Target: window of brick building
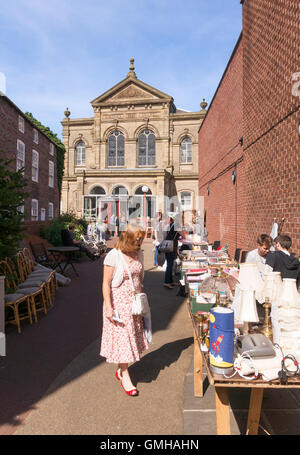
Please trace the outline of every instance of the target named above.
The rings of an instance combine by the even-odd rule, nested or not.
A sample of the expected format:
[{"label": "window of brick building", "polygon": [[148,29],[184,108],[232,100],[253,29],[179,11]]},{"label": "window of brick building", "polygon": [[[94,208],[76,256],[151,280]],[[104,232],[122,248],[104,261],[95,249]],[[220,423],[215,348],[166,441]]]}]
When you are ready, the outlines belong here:
[{"label": "window of brick building", "polygon": [[77,143],[75,150],[75,160],[76,166],[85,166],[86,162],[86,150],[85,143],[82,141],[81,141]]},{"label": "window of brick building", "polygon": [[54,163],[51,161],[49,161],[49,187],[54,187]]},{"label": "window of brick building", "polygon": [[124,154],[125,142],[123,133],[117,130],[115,130],[109,135],[108,140],[108,166],[124,166]]},{"label": "window of brick building", "polygon": [[18,139],[17,142],[17,148],[16,165],[16,169],[17,171],[25,167],[25,145],[22,141]]},{"label": "window of brick building", "polygon": [[54,206],[52,202],[49,202],[48,205],[48,219],[51,220],[53,219],[54,215]]},{"label": "window of brick building", "polygon": [[45,208],[41,208],[41,221],[45,221],[46,219],[46,210]]},{"label": "window of brick building", "polygon": [[138,139],[138,166],[155,166],[155,154],[156,138],[154,133],[150,130],[146,129],[139,134]]},{"label": "window of brick building", "polygon": [[33,150],[32,151],[32,181],[37,182],[38,182],[39,166],[39,154],[37,151]]},{"label": "window of brick building", "polygon": [[20,114],[18,117],[18,128],[20,132],[24,133],[25,129],[24,119]]},{"label": "window of brick building", "polygon": [[180,160],[181,164],[187,164],[192,163],[192,141],[189,137],[185,137],[181,142],[180,147]]},{"label": "window of brick building", "polygon": [[34,199],[32,199],[31,206],[31,220],[34,221],[38,221],[39,217],[38,216],[38,200]]},{"label": "window of brick building", "polygon": [[50,155],[54,156],[54,144],[50,143]]},{"label": "window of brick building", "polygon": [[37,145],[39,141],[38,135],[38,131],[35,129],[33,129],[33,140]]}]

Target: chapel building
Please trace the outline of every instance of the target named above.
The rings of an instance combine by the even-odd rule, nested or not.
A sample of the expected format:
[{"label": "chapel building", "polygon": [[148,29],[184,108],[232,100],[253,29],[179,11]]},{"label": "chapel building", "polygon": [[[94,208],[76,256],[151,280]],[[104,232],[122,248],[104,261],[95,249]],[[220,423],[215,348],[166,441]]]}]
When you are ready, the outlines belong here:
[{"label": "chapel building", "polygon": [[196,208],[198,191],[198,130],[206,114],[207,103],[203,100],[200,112],[190,112],[176,108],[172,97],[138,79],[134,70],[134,58],[131,63],[127,77],[91,102],[94,112],[94,117],[71,119],[68,107],[62,124],[63,128],[63,142],[66,149],[64,175],[62,189],[61,212],[73,211],[80,217],[91,219],[104,220],[114,214],[120,217],[123,213],[133,217],[144,216],[154,218],[156,211],[181,211]]}]

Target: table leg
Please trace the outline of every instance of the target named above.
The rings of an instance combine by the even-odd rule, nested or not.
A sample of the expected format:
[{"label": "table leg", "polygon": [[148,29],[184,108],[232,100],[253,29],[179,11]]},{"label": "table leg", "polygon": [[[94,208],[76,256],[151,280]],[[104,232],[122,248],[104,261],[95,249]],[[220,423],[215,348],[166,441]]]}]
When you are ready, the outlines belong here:
[{"label": "table leg", "polygon": [[262,388],[252,388],[251,393],[249,409],[246,434],[249,435],[257,435],[258,431],[258,427],[260,418],[262,401],[263,397],[264,389]]},{"label": "table leg", "polygon": [[203,397],[203,375],[202,358],[198,341],[196,336],[194,333],[194,396],[199,397]]},{"label": "table leg", "polygon": [[217,435],[231,435],[230,428],[230,414],[228,392],[228,388],[222,387],[215,387],[216,409],[216,413]]},{"label": "table leg", "polygon": [[74,257],[68,254],[66,256],[66,262],[63,268],[62,273],[64,276],[64,273],[67,267],[70,266],[71,266],[76,275],[79,277],[79,273],[78,275],[77,271],[74,266],[72,260],[73,258]]},{"label": "table leg", "polygon": [[49,253],[51,254],[55,262],[53,266],[53,268],[55,271],[58,267],[59,270],[59,273],[63,273],[61,263],[61,255],[59,252],[56,256],[54,252]]}]

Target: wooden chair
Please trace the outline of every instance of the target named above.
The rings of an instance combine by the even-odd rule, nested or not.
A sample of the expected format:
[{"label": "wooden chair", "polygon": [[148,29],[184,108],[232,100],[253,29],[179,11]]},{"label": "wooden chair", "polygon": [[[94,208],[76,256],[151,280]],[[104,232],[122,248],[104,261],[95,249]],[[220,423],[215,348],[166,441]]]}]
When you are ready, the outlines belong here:
[{"label": "wooden chair", "polygon": [[0,261],[0,269],[1,273],[5,276],[5,286],[7,292],[4,297],[5,313],[5,323],[7,324],[11,323],[16,325],[18,333],[21,334],[21,321],[28,319],[31,325],[32,323],[31,296],[30,294],[26,294],[20,293],[15,291],[16,285],[14,278],[14,274],[9,265],[7,261]]},{"label": "wooden chair", "polygon": [[[35,262],[44,266],[49,267],[54,270],[55,263],[51,258],[49,255],[47,250],[42,242],[40,243],[33,244],[29,241],[30,248],[32,252]],[[28,252],[29,254],[29,249]]]},{"label": "wooden chair", "polygon": [[32,310],[35,322],[37,322],[37,312],[42,310],[46,316],[47,312],[47,295],[46,282],[45,275],[36,275],[30,278],[29,280],[28,276],[29,276],[25,259],[23,252],[17,252],[17,264],[18,268],[21,278],[21,283],[19,283],[17,289],[16,287],[17,292],[26,294],[31,296],[31,300]]},{"label": "wooden chair", "polygon": [[27,280],[31,280],[42,279],[44,280],[46,292],[47,302],[48,305],[53,306],[54,300],[55,292],[58,287],[57,279],[55,270],[49,270],[41,268],[34,262],[32,257],[28,249],[26,247],[19,253],[23,255],[24,261],[28,275]]}]

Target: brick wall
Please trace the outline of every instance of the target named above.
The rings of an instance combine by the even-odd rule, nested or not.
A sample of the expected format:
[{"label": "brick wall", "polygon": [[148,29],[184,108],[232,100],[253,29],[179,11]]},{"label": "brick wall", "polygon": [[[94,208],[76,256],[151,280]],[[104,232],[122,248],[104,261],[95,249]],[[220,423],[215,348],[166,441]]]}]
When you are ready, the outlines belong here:
[{"label": "brick wall", "polygon": [[[41,222],[41,209],[46,208],[46,221],[48,218],[48,203],[52,202],[54,206],[54,217],[59,213],[59,197],[56,174],[56,152],[54,148],[54,156],[50,155],[50,140],[28,120],[20,110],[5,96],[0,96],[0,127],[1,131],[0,138],[0,149],[6,159],[12,159],[13,161],[10,166],[11,170],[16,170],[16,163],[17,141],[19,138],[25,145],[25,168],[24,177],[29,181],[26,190],[30,195],[25,202],[25,224],[28,233],[36,234],[40,231],[40,226],[46,222]],[[32,181],[32,150],[36,150],[39,154],[39,165],[38,182]],[[39,221],[31,221],[31,199],[38,199],[39,217]],[[49,187],[49,161],[54,161],[54,188]],[[19,114],[24,118],[24,133],[19,131],[18,124]],[[34,127],[38,132],[38,144],[34,143],[33,138],[33,133]]]},{"label": "brick wall", "polygon": [[246,208],[246,243],[249,248],[253,247],[258,232],[270,232],[273,218],[285,218],[284,231],[292,235],[294,251],[300,253],[300,220],[299,216],[300,202],[300,141],[297,129],[298,120],[300,116],[299,107],[300,98],[292,95],[292,77],[295,72],[300,71],[299,61],[300,21],[300,3],[293,0],[279,0],[275,2],[268,0],[245,0],[243,6],[243,39],[244,45],[243,68],[243,128],[245,164],[247,177],[246,182],[247,201]]},{"label": "brick wall", "polygon": [[[242,124],[242,104],[243,98],[242,85],[243,46],[242,37],[240,37],[209,108],[205,119],[199,131],[199,195],[205,198],[206,219],[209,241],[220,240],[223,246],[228,241],[230,254],[234,254],[235,248],[244,242],[245,218],[245,196],[243,150],[239,141],[243,135]],[[232,173],[235,168],[237,175],[236,184],[232,183]],[[207,193],[208,186],[210,191],[208,197]]]},{"label": "brick wall", "polygon": [[[292,93],[293,74],[300,72],[299,60],[300,24],[300,3],[293,0],[244,0],[243,5],[243,22],[242,41],[239,40],[218,87],[202,126],[199,131],[199,194],[205,196],[205,205],[207,212],[207,225],[210,241],[221,240],[222,244],[229,241],[232,255],[236,246],[246,250],[255,249],[257,235],[264,232],[270,234],[274,218],[286,218],[283,231],[290,234],[293,240],[293,251],[300,253],[300,140],[297,127],[300,116],[299,108],[300,98]],[[240,157],[242,159],[237,166],[237,187],[231,184],[231,164]],[[234,148],[240,137],[243,137],[243,146]],[[206,194],[208,183],[210,187],[210,196]]]}]

